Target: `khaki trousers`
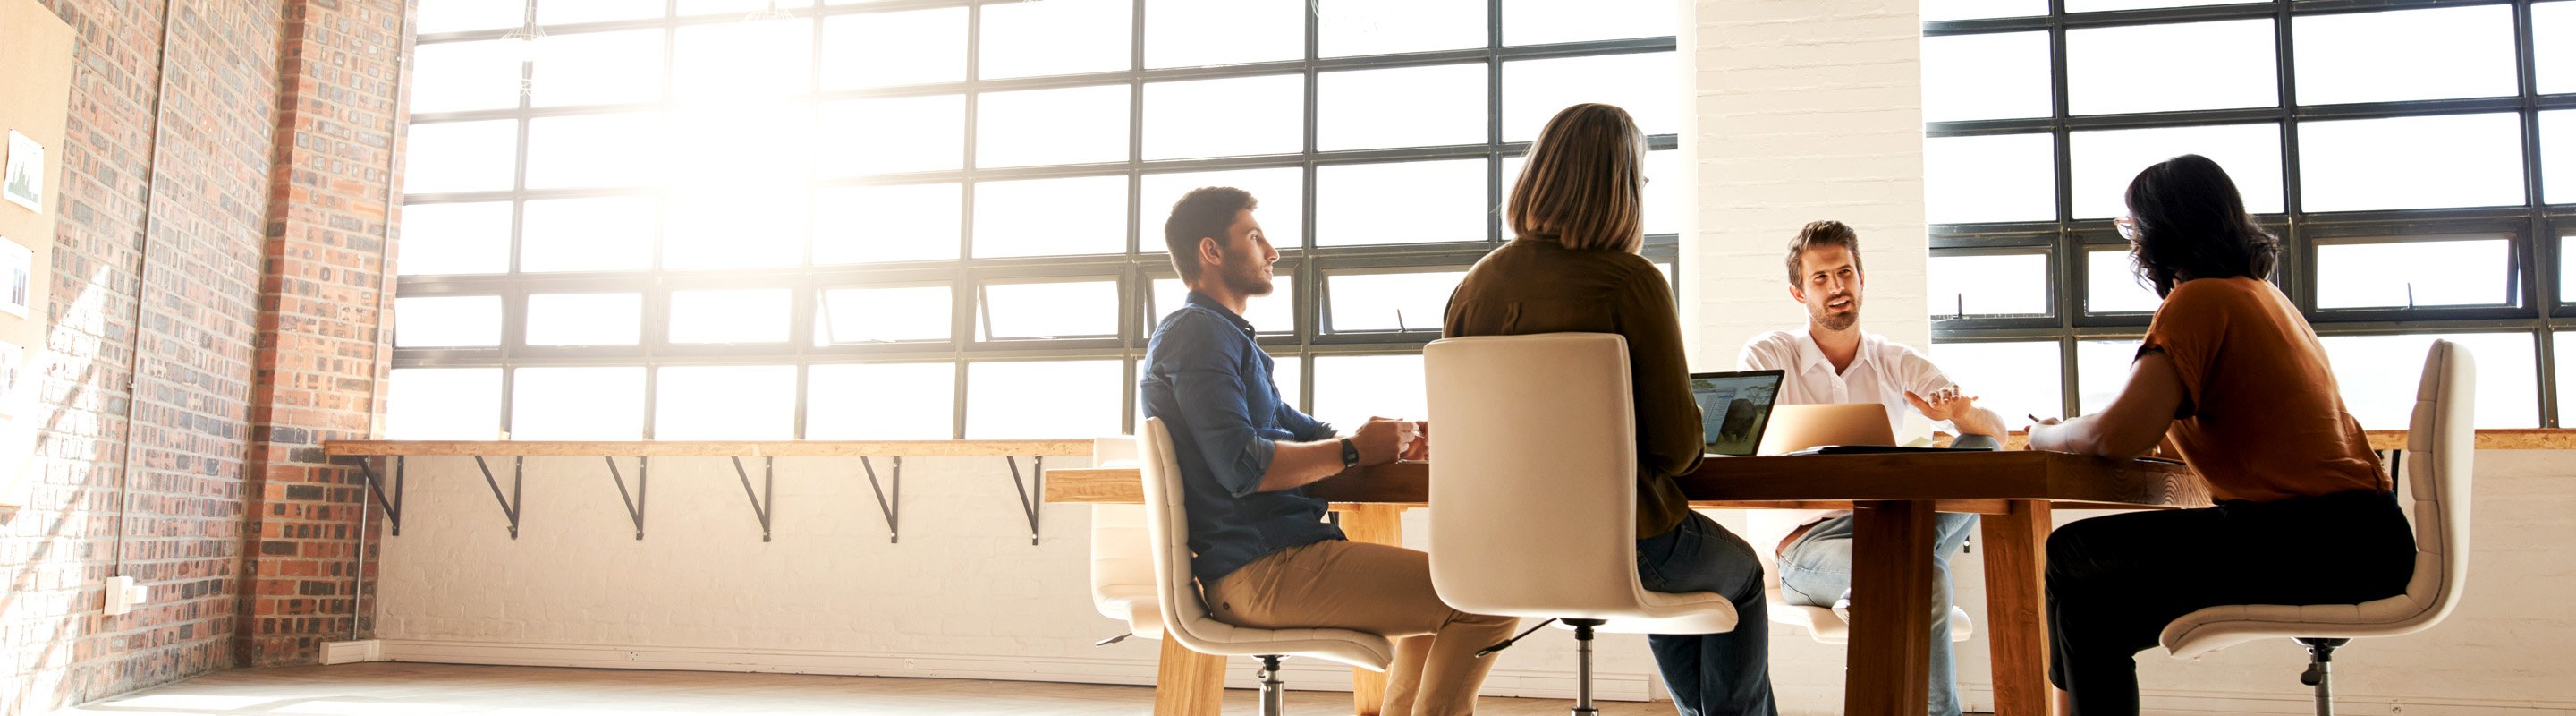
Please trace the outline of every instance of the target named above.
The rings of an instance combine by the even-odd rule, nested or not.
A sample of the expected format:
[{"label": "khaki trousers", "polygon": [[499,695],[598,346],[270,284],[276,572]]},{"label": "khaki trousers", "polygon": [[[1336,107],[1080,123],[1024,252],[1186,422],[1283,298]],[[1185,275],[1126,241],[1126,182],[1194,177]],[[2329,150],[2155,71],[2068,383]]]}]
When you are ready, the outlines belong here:
[{"label": "khaki trousers", "polygon": [[1509,638],[1519,619],[1469,614],[1448,607],[1433,591],[1425,553],[1392,546],[1333,540],[1284,549],[1262,557],[1202,588],[1218,620],[1253,628],[1339,628],[1379,634],[1393,639],[1397,652],[1389,671],[1382,716],[1461,716],[1475,712],[1476,694],[1493,661],[1474,657],[1474,652]]}]

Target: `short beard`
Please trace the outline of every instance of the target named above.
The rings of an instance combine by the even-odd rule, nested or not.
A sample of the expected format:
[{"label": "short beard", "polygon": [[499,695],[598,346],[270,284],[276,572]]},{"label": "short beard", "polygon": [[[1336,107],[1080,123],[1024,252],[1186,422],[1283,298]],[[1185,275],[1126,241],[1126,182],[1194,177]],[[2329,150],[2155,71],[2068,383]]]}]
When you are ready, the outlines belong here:
[{"label": "short beard", "polygon": [[1858,297],[1852,297],[1853,309],[1849,312],[1838,315],[1825,308],[1818,308],[1811,311],[1811,317],[1815,325],[1828,331],[1841,331],[1850,329],[1857,323],[1860,304]]},{"label": "short beard", "polygon": [[1275,289],[1273,278],[1262,276],[1260,262],[1248,258],[1239,264],[1230,252],[1225,257],[1226,263],[1220,267],[1222,279],[1228,290],[1243,296],[1254,297],[1270,295]]}]

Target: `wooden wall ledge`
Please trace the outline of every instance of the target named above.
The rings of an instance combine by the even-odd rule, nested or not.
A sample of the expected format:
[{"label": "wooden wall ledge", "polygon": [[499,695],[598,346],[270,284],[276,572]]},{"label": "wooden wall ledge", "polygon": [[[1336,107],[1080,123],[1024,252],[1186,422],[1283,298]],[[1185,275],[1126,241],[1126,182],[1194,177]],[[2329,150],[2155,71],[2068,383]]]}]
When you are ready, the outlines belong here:
[{"label": "wooden wall ledge", "polygon": [[331,456],[421,456],[678,457],[978,457],[1091,456],[1094,441],[1086,440],[929,440],[907,441],[431,441],[341,440],[324,442],[324,452]]},{"label": "wooden wall ledge", "polygon": [[[2576,429],[2484,429],[2476,431],[2475,450],[2576,450]],[[2398,430],[2376,430],[2367,432],[2372,450],[2405,449],[2406,432]],[[2015,450],[2022,449],[2027,439],[2027,433],[2015,432],[2006,441],[2006,449]]]}]

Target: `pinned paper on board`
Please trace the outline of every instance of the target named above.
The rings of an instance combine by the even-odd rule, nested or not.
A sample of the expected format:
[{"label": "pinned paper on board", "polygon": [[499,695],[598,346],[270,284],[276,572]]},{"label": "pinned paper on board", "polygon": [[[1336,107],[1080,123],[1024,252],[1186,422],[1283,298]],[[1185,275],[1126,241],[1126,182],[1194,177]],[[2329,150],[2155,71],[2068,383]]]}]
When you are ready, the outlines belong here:
[{"label": "pinned paper on board", "polygon": [[13,343],[0,341],[0,431],[14,428],[14,420],[20,417],[18,406],[22,403],[17,398],[21,383],[25,378],[25,364],[26,352],[24,348]]},{"label": "pinned paper on board", "polygon": [[11,129],[6,160],[5,178],[0,178],[0,196],[34,211],[42,213],[42,198],[45,169],[44,148],[33,139]]},{"label": "pinned paper on board", "polygon": [[33,286],[32,281],[33,257],[31,249],[0,236],[0,311],[22,318],[28,317]]}]

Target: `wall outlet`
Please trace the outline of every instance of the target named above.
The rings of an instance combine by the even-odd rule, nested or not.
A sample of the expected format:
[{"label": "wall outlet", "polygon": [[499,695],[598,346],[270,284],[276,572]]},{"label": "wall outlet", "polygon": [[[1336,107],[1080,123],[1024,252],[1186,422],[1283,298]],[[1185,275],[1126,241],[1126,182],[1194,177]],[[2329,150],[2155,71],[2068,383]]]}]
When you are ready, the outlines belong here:
[{"label": "wall outlet", "polygon": [[105,592],[106,601],[105,614],[113,616],[129,613],[135,606],[148,601],[148,586],[137,584],[132,576],[112,576],[107,582]]}]

